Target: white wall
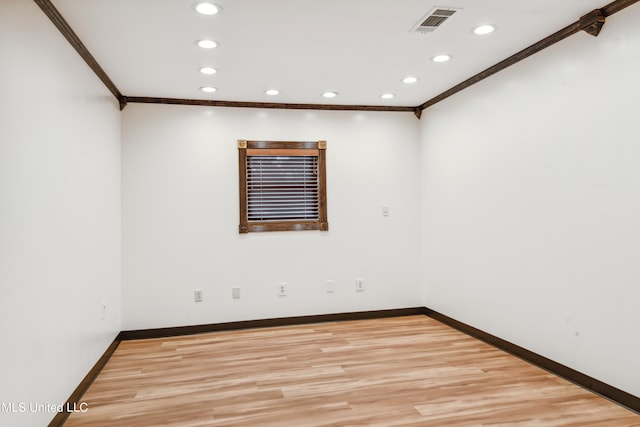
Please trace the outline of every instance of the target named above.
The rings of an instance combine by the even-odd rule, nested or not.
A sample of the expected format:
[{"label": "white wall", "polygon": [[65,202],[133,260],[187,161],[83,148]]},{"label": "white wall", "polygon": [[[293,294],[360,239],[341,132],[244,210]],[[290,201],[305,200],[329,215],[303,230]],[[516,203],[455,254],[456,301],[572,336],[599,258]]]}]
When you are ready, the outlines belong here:
[{"label": "white wall", "polygon": [[598,39],[582,32],[426,110],[421,123],[421,178],[422,182],[423,270],[427,306],[590,375],[633,394],[640,395],[638,326],[640,322],[640,166],[640,129],[638,119],[640,60],[640,5],[635,5],[609,18]]},{"label": "white wall", "polygon": [[[123,143],[124,329],[152,328],[268,318],[419,306],[423,298],[419,279],[418,190],[418,120],[410,113],[319,112],[214,108],[133,104],[123,111]],[[237,139],[292,140],[327,140],[327,173],[329,232],[309,231],[238,234],[239,212]],[[281,281],[288,283],[288,296],[277,297],[276,284]],[[355,292],[355,280],[358,276],[365,278],[365,292]],[[195,304],[193,294],[195,288],[204,290],[204,301]],[[325,280],[335,280],[336,292],[326,293]],[[231,295],[232,285],[241,287],[241,299],[234,300]],[[381,206],[390,206],[390,217],[382,218]]]},{"label": "white wall", "polygon": [[[120,329],[121,270],[120,203],[120,120],[117,102],[63,38],[33,1],[1,0],[0,5],[0,156],[0,341],[0,403],[25,404],[26,412],[12,414],[0,410],[0,426],[45,426],[56,414],[45,411],[30,412],[29,404],[59,404],[64,402],[112,341]],[[101,304],[107,302],[106,320],[101,319]]]}]

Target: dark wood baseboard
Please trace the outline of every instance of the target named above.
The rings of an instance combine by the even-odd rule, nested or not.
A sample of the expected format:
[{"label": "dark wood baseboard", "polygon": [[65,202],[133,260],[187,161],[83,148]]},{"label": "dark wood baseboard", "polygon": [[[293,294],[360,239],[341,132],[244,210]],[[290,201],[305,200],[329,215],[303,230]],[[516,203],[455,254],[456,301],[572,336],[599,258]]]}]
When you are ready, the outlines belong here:
[{"label": "dark wood baseboard", "polygon": [[[409,308],[356,312],[275,318],[189,326],[122,331],[118,335],[67,400],[66,408],[73,408],[79,405],[84,394],[104,367],[121,342],[125,340],[159,338],[231,330],[260,328],[329,322],[418,315],[424,315],[511,354],[615,402],[635,412],[640,414],[640,398],[545,357],[493,335],[426,307],[414,307]],[[49,424],[49,427],[61,427],[71,413],[60,411]]]},{"label": "dark wood baseboard", "polygon": [[75,408],[81,408],[81,400],[83,396],[102,370],[116,350],[121,341],[117,336],[114,340],[72,393],[64,405],[65,411],[61,412],[58,412],[48,425],[48,427],[58,427],[63,426],[70,414],[69,410]]},{"label": "dark wood baseboard", "polygon": [[531,351],[452,318],[426,307],[423,312],[427,316],[444,324],[511,354],[550,372],[571,382],[611,400],[635,412],[640,414],[640,398],[596,379],[559,363]]},{"label": "dark wood baseboard", "polygon": [[425,315],[451,327],[522,359],[591,391],[611,400],[635,412],[640,414],[640,398],[596,379],[538,354],[498,337],[454,319],[436,311],[425,307],[415,307],[411,308],[317,315],[253,320],[179,327],[124,331],[119,334],[118,339],[123,340],[157,338],[230,330],[284,326],[325,322],[368,319],[415,315]]},{"label": "dark wood baseboard", "polygon": [[425,314],[425,309],[422,307],[343,313],[277,318],[241,321],[213,324],[138,330],[122,331],[118,336],[119,339],[124,340],[158,338],[230,330],[261,328],[279,326],[288,326],[302,324],[354,320],[358,320],[415,315]]}]

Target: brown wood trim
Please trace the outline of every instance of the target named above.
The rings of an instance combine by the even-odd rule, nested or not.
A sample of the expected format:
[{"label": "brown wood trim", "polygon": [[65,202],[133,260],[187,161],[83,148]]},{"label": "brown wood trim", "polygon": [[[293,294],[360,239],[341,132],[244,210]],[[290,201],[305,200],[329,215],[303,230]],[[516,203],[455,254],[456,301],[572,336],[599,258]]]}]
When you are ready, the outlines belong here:
[{"label": "brown wood trim", "polygon": [[221,331],[272,327],[277,326],[286,326],[330,322],[407,316],[425,314],[425,307],[413,307],[407,308],[354,312],[325,314],[253,320],[200,325],[176,327],[123,331],[120,335],[123,340],[145,339],[180,336]]},{"label": "brown wood trim", "polygon": [[244,234],[249,232],[247,216],[248,218],[247,205],[247,187],[246,183],[247,169],[246,161],[247,153],[247,141],[243,140],[239,140],[238,143],[239,165],[239,213],[240,216],[239,221],[239,233]]},{"label": "brown wood trim", "polygon": [[263,150],[276,149],[311,149],[315,150],[319,149],[319,141],[274,141],[254,140],[246,141],[247,145],[247,149]]},{"label": "brown wood trim", "polygon": [[247,149],[247,155],[250,156],[318,156],[319,150],[315,149],[275,149]]},{"label": "brown wood trim", "polygon": [[597,37],[605,23],[606,19],[601,9],[597,9],[581,17],[579,22],[582,30],[591,35]]},{"label": "brown wood trim", "polygon": [[443,100],[483,80],[533,55],[574,34],[581,31],[580,22],[578,21],[562,29],[540,41],[524,49],[504,60],[475,75],[420,105],[419,108],[423,110],[430,107]]},{"label": "brown wood trim", "polygon": [[[594,22],[591,20],[584,21],[585,17],[595,16],[594,11],[577,21],[573,23],[511,56],[462,82],[420,105],[416,109],[416,114],[418,117],[417,110],[424,110],[449,97],[503,70],[533,55],[570,36],[583,30],[587,31]],[[602,17],[607,17],[639,1],[639,0],[616,0],[600,9]]]},{"label": "brown wood trim", "polygon": [[635,412],[640,414],[640,398],[596,379],[559,363],[498,337],[425,307],[424,314],[442,323],[509,353],[593,392],[603,396]]},{"label": "brown wood trim", "polygon": [[[483,71],[416,107],[400,106],[356,105],[278,103],[250,102],[187,99],[152,97],[136,97],[124,96],[118,89],[59,12],[49,0],[33,0],[43,11],[106,86],[118,100],[122,111],[128,102],[135,103],[167,104],[224,107],[316,110],[351,111],[413,112],[419,120],[423,110],[524,59],[582,30],[586,31],[590,34],[597,35],[604,23],[602,19],[612,15],[636,3],[640,0],[616,0],[599,9],[584,16],[578,21]],[[596,16],[596,21],[590,19],[595,11],[600,11],[600,16]]]},{"label": "brown wood trim", "polygon": [[605,17],[607,17],[612,15],[636,3],[640,0],[617,0],[608,4],[601,9]]},{"label": "brown wood trim", "polygon": [[71,413],[69,410],[75,408],[80,408],[81,400],[83,396],[105,366],[115,351],[122,340],[121,337],[122,333],[120,332],[80,383],[72,393],[64,405],[65,411],[57,413],[47,426],[50,427],[59,427],[63,425]]},{"label": "brown wood trim", "polygon": [[314,221],[270,222],[248,223],[247,228],[248,232],[296,231],[307,231],[316,230],[325,231],[327,230],[322,230],[320,220]]},{"label": "brown wood trim", "polygon": [[148,97],[131,97],[127,96],[123,99],[128,103],[139,103],[160,104],[181,105],[223,107],[282,109],[322,110],[339,111],[369,111],[392,112],[411,112],[415,113],[415,107],[399,106],[358,105],[318,104],[278,103],[252,102],[214,100],[205,100],[170,98]]},{"label": "brown wood trim", "polygon": [[318,178],[319,186],[319,218],[320,231],[328,231],[329,229],[328,219],[327,196],[326,164],[326,141],[323,141],[317,145],[323,147],[318,150],[318,168],[319,174]]},{"label": "brown wood trim", "polygon": [[43,11],[76,51],[115,97],[119,101],[121,111],[126,105],[125,98],[113,82],[85,46],[64,18],[51,2],[50,0],[33,0]]},{"label": "brown wood trim", "polygon": [[[329,227],[328,222],[326,188],[326,141],[288,141],[238,140],[239,160],[240,215],[239,233],[282,231],[302,231],[311,230],[328,231]],[[317,220],[275,221],[248,222],[247,193],[247,185],[246,181],[247,169],[246,162],[247,156],[257,156],[268,156],[277,155],[309,155],[318,157],[318,172],[319,208]]]}]

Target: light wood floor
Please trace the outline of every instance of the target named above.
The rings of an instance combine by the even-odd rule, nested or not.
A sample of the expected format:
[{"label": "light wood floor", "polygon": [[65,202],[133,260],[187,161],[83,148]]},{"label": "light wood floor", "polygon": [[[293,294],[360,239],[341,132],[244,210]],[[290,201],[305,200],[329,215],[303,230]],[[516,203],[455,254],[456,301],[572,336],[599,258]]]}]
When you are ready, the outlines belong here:
[{"label": "light wood floor", "polygon": [[405,317],[223,332],[181,337],[122,342],[107,365],[82,399],[89,411],[71,415],[64,426],[251,426],[301,427],[306,426],[340,427],[355,426],[640,426],[640,416],[549,373],[424,316]]}]

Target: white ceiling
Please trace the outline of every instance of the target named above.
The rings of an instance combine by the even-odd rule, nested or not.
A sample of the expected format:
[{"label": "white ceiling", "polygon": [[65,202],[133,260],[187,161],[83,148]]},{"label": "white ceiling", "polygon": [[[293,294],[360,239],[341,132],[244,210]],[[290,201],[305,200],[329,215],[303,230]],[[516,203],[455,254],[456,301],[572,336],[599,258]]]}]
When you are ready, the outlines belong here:
[{"label": "white ceiling", "polygon": [[[223,8],[222,13],[212,16],[198,15],[191,6],[198,0],[51,0],[123,95],[134,96],[257,102],[364,105],[416,106],[579,19],[583,15],[606,4],[606,0],[323,0],[211,0]],[[422,34],[409,31],[435,6],[461,8],[434,33]],[[487,36],[476,36],[471,32],[474,27],[486,23],[497,24],[497,31]],[[221,45],[210,51],[195,46],[195,41],[207,38],[215,39]],[[446,63],[433,63],[430,58],[441,53],[449,53],[453,59]],[[211,77],[198,71],[201,66],[214,66],[219,72]],[[412,75],[421,79],[410,86],[401,82],[402,78]],[[320,94],[329,90],[340,92],[337,98],[325,99]],[[198,88],[210,85],[219,90],[211,94],[202,93]],[[263,92],[270,88],[280,89],[280,95],[270,97]],[[395,99],[383,100],[379,96],[386,92],[395,93]],[[583,32],[573,37],[592,37]]]}]

